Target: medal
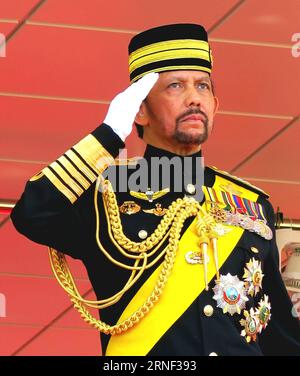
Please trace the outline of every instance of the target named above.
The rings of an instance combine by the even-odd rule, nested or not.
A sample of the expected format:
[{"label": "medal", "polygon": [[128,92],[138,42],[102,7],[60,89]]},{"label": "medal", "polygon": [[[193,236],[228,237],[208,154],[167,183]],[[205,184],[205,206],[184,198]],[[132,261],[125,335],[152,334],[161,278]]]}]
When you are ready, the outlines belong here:
[{"label": "medal", "polygon": [[221,275],[219,281],[217,281],[215,286],[213,290],[215,294],[213,297],[217,302],[217,306],[223,310],[223,314],[228,312],[231,316],[236,313],[241,314],[241,309],[245,309],[245,302],[248,301],[245,290],[243,281],[240,281],[237,275],[233,276],[229,273],[226,275]]},{"label": "medal", "polygon": [[233,226],[237,226],[249,231],[254,232],[268,240],[272,239],[273,235],[272,231],[268,225],[264,215],[262,205],[258,203],[237,195],[237,193],[241,194],[243,192],[236,191],[233,193],[234,189],[231,187],[222,185],[222,188],[227,188],[227,190],[216,190],[210,187],[203,187],[206,199],[206,203],[210,204],[209,212],[216,222]]},{"label": "medal", "polygon": [[217,237],[220,237],[225,235],[231,231],[232,231],[232,229],[225,226],[220,223],[216,223],[212,230],[214,234],[216,234]]},{"label": "medal", "polygon": [[240,320],[240,324],[245,328],[241,331],[241,335],[245,337],[245,338],[248,343],[252,340],[256,342],[257,334],[262,332],[263,329],[265,329],[271,317],[271,306],[267,295],[264,295],[264,299],[261,299],[259,303],[259,307],[255,309],[255,313],[252,307],[249,312],[245,310],[244,313],[245,319]]},{"label": "medal", "polygon": [[256,295],[262,287],[262,282],[263,276],[261,266],[261,262],[253,258],[246,264],[246,268],[244,268],[244,273],[243,277],[245,281],[245,286],[249,295],[252,296],[256,296]]},{"label": "medal", "polygon": [[220,223],[221,222],[225,222],[226,218],[227,218],[225,210],[222,209],[217,205],[213,203],[212,204],[211,209],[209,211],[212,216],[216,222]]},{"label": "medal", "polygon": [[239,212],[233,212],[225,210],[226,209],[212,207],[208,212],[213,216],[216,221],[225,223],[228,225],[237,226],[249,231],[254,232],[266,239],[271,240],[273,236],[272,230],[269,227],[263,220],[250,218],[248,215],[237,213]]},{"label": "medal", "polygon": [[121,213],[129,215],[134,214],[140,211],[141,207],[136,203],[133,201],[125,201],[120,207],[119,209]]},{"label": "medal", "polygon": [[154,206],[156,207],[152,209],[143,209],[144,212],[149,214],[153,214],[157,216],[163,216],[167,211],[167,209],[166,208],[162,208],[160,203],[158,203]]},{"label": "medal", "polygon": [[259,328],[260,326],[259,321],[252,307],[249,312],[245,310],[243,311],[245,319],[240,319],[240,323],[244,328],[241,332],[241,336],[245,337],[245,338],[248,343],[252,341],[256,341],[257,337],[257,333],[259,332]]},{"label": "medal", "polygon": [[259,307],[257,309],[256,307],[256,312],[255,312],[258,318],[260,326],[259,330],[260,334],[262,330],[265,329],[271,317],[271,305],[269,301],[268,300],[268,296],[266,295],[264,295],[264,299],[261,299],[259,303]]},{"label": "medal", "polygon": [[[187,262],[187,263],[192,264],[203,264],[203,260],[202,256],[200,252],[196,252],[190,251],[185,254],[185,258]],[[209,256],[207,256],[206,261],[208,264],[209,262]]]}]

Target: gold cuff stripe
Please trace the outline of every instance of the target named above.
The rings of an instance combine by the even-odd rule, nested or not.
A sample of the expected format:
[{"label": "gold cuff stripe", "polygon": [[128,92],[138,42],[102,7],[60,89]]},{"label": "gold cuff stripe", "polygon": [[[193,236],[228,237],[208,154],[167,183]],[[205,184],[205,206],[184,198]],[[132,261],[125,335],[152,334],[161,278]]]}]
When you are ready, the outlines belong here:
[{"label": "gold cuff stripe", "polygon": [[31,177],[29,181],[31,181],[29,182],[35,181],[39,179],[44,175],[43,172],[44,171],[41,171],[35,175],[32,177]]},{"label": "gold cuff stripe", "polygon": [[72,148],[43,170],[44,173],[47,177],[55,186],[63,194],[73,203],[84,193],[109,164],[113,163],[114,159],[106,150],[94,136],[90,134],[80,141]]},{"label": "gold cuff stripe", "polygon": [[188,58],[200,59],[210,61],[209,56],[209,52],[198,50],[183,49],[179,50],[169,51],[164,51],[142,57],[134,62],[130,65],[130,73],[139,68],[152,63],[166,60],[179,59],[190,59]]},{"label": "gold cuff stripe", "polygon": [[132,83],[136,81],[145,75],[152,72],[170,71],[177,70],[190,70],[205,71],[209,73],[211,73],[211,69],[206,67],[189,65],[181,65],[179,66],[169,66],[158,68],[153,69],[146,71],[135,77],[134,78],[132,81]]},{"label": "gold cuff stripe", "polygon": [[81,185],[84,189],[88,189],[90,186],[91,185],[89,181],[86,180],[83,176],[72,164],[65,156],[61,156],[58,160],[64,167]]},{"label": "gold cuff stripe", "polygon": [[[204,50],[208,52],[210,49],[208,42],[191,39],[180,39],[178,40],[173,40],[154,43],[140,48],[133,52],[129,56],[129,65],[131,65],[134,60],[138,59],[143,56],[168,50],[177,49],[197,49]],[[175,56],[177,51],[174,51],[174,56]]]},{"label": "gold cuff stripe", "polygon": [[106,150],[94,136],[90,134],[73,147],[82,157],[87,163],[91,167],[98,172],[99,176],[109,164],[113,163],[114,159]]},{"label": "gold cuff stripe", "polygon": [[81,154],[72,147],[71,149],[73,153],[77,155],[77,156],[82,162],[86,164],[86,166],[96,175],[94,176],[98,176],[98,171],[91,166],[85,158],[83,158]]},{"label": "gold cuff stripe", "polygon": [[87,178],[92,182],[94,182],[95,181],[97,177],[96,173],[92,172],[90,168],[87,166],[85,164],[71,149],[65,153],[75,165],[79,168],[82,173],[84,173]]},{"label": "gold cuff stripe", "polygon": [[77,200],[77,196],[63,184],[53,172],[47,167],[41,171],[44,173],[44,174],[57,189],[72,203],[73,203]]},{"label": "gold cuff stripe", "polygon": [[68,185],[79,197],[84,191],[70,175],[55,161],[50,166],[59,176],[63,181],[66,185]]}]

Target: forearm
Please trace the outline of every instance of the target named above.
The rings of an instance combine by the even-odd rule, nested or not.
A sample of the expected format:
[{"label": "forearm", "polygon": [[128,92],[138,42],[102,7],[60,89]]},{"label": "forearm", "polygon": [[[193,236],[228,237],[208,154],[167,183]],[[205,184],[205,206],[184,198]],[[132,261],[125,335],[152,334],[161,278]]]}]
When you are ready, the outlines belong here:
[{"label": "forearm", "polygon": [[[112,100],[103,124],[68,150],[61,156],[27,182],[24,193],[12,212],[11,217],[17,230],[32,240],[40,243],[54,246],[58,245],[62,249],[68,249],[72,247],[80,249],[79,244],[83,240],[78,238],[77,232],[81,232],[84,226],[79,208],[82,202],[85,211],[93,200],[89,193],[96,180],[109,165],[113,163],[114,159],[125,145],[123,141],[130,134],[134,120],[142,102],[158,79],[158,73],[151,73],[130,86]],[[83,202],[87,198],[87,202]]]}]

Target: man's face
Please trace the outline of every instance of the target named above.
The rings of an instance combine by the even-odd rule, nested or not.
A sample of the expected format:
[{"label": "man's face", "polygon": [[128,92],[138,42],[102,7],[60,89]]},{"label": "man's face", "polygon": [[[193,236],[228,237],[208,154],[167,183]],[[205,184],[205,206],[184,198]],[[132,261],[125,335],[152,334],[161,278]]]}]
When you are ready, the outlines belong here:
[{"label": "man's face", "polygon": [[208,73],[199,71],[180,70],[160,73],[158,80],[141,106],[141,111],[142,117],[136,118],[137,122],[142,119],[142,123],[144,126],[144,139],[153,143],[157,140],[159,145],[173,145],[177,146],[192,145],[199,145],[206,141],[212,130],[214,115],[217,109],[218,103],[217,98],[213,96],[211,80]]}]

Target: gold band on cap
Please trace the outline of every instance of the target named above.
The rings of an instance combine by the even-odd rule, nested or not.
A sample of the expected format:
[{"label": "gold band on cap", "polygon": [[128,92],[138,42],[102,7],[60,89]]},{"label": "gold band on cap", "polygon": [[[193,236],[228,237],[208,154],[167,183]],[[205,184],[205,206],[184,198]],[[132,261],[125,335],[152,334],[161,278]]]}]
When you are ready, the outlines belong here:
[{"label": "gold band on cap", "polygon": [[155,70],[157,72],[165,70],[184,69],[194,69],[199,70],[200,68],[210,73],[211,72],[211,68],[194,65],[185,64],[183,60],[189,59],[200,59],[208,62],[212,64],[212,56],[209,44],[205,41],[193,39],[176,39],[178,40],[173,40],[158,42],[142,47],[131,53],[129,57],[129,71],[131,75],[136,69],[144,67],[151,63],[162,62],[165,60],[182,59],[182,64],[167,65],[153,69],[153,67],[134,78],[134,81],[140,77]]},{"label": "gold band on cap", "polygon": [[136,81],[147,74],[153,72],[161,72],[179,70],[197,70],[204,71],[210,73],[211,73],[211,69],[206,67],[204,67],[197,65],[194,66],[190,65],[186,65],[168,66],[170,65],[159,68],[157,68],[145,71],[139,75],[135,76],[132,80],[132,82],[135,82]]},{"label": "gold band on cap", "polygon": [[[133,61],[146,56],[158,53],[165,52],[173,53],[173,58],[177,58],[177,52],[184,49],[197,50],[202,51],[207,53],[206,60],[210,61],[209,56],[209,46],[207,42],[193,39],[181,39],[177,40],[172,40],[154,43],[140,48],[130,54],[129,60],[130,67]],[[184,57],[191,57],[189,55]],[[153,59],[156,60],[156,58]]]}]

